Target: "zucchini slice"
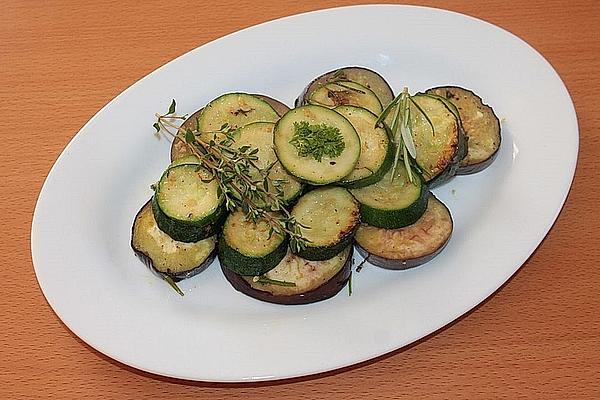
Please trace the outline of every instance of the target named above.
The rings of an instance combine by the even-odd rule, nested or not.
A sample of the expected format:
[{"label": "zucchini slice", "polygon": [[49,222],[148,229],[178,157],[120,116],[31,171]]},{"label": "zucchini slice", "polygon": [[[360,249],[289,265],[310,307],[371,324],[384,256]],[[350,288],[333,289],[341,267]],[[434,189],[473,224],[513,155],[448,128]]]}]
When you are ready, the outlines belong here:
[{"label": "zucchini slice", "polygon": [[290,110],[290,108],[285,104],[278,100],[263,94],[253,94],[253,95],[266,102],[273,108],[278,115],[280,117]]},{"label": "zucchini slice", "polygon": [[351,242],[360,220],[359,206],[353,196],[344,188],[331,186],[313,190],[303,195],[292,209],[291,213],[299,224],[301,235],[309,241],[308,246],[297,253],[302,258],[319,261],[328,259],[337,254]]},{"label": "zucchini slice", "polygon": [[243,211],[239,210],[229,214],[225,222],[218,246],[219,258],[221,264],[237,274],[254,276],[261,275],[275,267],[283,258],[287,251],[288,245],[287,236],[274,233],[270,233],[271,226],[267,220],[259,220],[255,222],[247,219]]},{"label": "zucchini slice", "polygon": [[[411,103],[410,112],[412,123],[412,135],[416,150],[416,161],[423,173],[424,178],[430,187],[435,187],[445,182],[455,175],[461,156],[460,147],[461,134],[459,123],[456,117],[443,101],[434,97],[422,94],[418,94],[412,97],[418,107]],[[433,126],[433,131],[429,121]]]},{"label": "zucchini slice", "polygon": [[370,264],[389,269],[406,269],[418,266],[429,261],[442,251],[450,239],[453,228],[453,223],[451,215],[447,207],[432,194],[428,201],[427,210],[419,220],[413,224],[399,229],[383,229],[363,224],[358,228],[355,238],[358,252],[369,260]]},{"label": "zucchini slice", "polygon": [[[232,147],[239,148],[243,146],[259,150],[255,155],[259,158],[254,162],[259,169],[269,169],[268,176],[272,184],[277,180],[280,188],[283,193],[283,200],[287,205],[299,197],[302,192],[304,184],[291,175],[287,173],[278,160],[273,146],[274,128],[275,124],[267,122],[256,122],[244,126],[236,131],[233,136],[234,140]],[[251,172],[257,181],[263,181],[257,169]],[[277,190],[274,185],[268,188],[270,193],[276,193]]]},{"label": "zucchini slice", "polygon": [[198,118],[198,124],[199,130],[204,137],[210,139],[214,137],[214,132],[218,131],[225,124],[234,129],[241,127],[250,123],[259,121],[270,122],[276,122],[280,117],[269,103],[254,95],[243,93],[227,93],[213,100],[205,106]]},{"label": "zucchini slice", "polygon": [[[183,133],[179,133],[178,136],[180,140],[177,139],[173,140],[171,147],[171,161],[184,156],[191,154],[183,139]],[[280,117],[288,111],[289,111],[289,107],[280,101],[265,95],[259,94],[255,94],[253,95],[266,102],[272,107]],[[203,109],[200,109],[187,118],[182,124],[182,128],[194,131],[198,130],[198,119]]]},{"label": "zucchini slice", "polygon": [[155,220],[152,210],[150,200],[140,210],[134,220],[132,231],[131,246],[135,253],[146,265],[159,274],[165,274],[171,277],[175,282],[195,275],[207,268],[216,256],[217,241],[215,235],[197,242],[191,243],[178,242],[160,230]]},{"label": "zucchini slice", "polygon": [[424,214],[427,207],[429,192],[427,186],[416,171],[412,170],[413,184],[409,179],[408,174],[403,163],[398,163],[393,181],[392,180],[391,170],[378,182],[367,187],[351,190],[352,195],[356,198],[360,205],[361,218],[363,222],[376,227],[388,229],[397,229],[414,223]]},{"label": "zucchini slice", "polygon": [[[175,161],[163,174],[155,189],[155,194],[152,201],[154,216],[160,229],[175,240],[183,242],[196,242],[216,233],[216,226],[224,215],[223,196],[219,194],[219,183],[211,177],[210,173],[192,161],[187,162]],[[193,156],[188,159],[194,160]]]},{"label": "zucchini slice", "polygon": [[321,261],[310,261],[293,254],[290,250],[279,264],[261,277],[255,277],[241,276],[222,266],[224,275],[234,288],[242,293],[262,301],[279,304],[307,304],[325,300],[334,296],[347,284],[351,273],[353,246],[349,245],[339,253],[330,259]]},{"label": "zucchini slice", "polygon": [[427,90],[427,93],[432,93],[443,97],[449,100],[455,105],[458,110],[465,133],[468,138],[467,146],[468,150],[466,156],[460,163],[457,174],[469,174],[481,171],[490,165],[497,155],[501,142],[501,129],[500,122],[493,110],[489,105],[484,104],[482,99],[470,90],[453,86],[444,86]]},{"label": "zucchini slice", "polygon": [[465,131],[463,127],[462,120],[458,108],[448,99],[444,97],[436,95],[432,93],[425,93],[429,96],[432,96],[441,100],[448,108],[454,115],[458,123],[459,127],[459,140],[457,152],[457,159],[459,159],[459,165],[456,171],[457,175],[460,168],[460,164],[467,154],[468,148],[468,138]]},{"label": "zucchini slice", "polygon": [[384,107],[388,105],[395,97],[393,91],[390,86],[382,76],[375,71],[362,67],[353,66],[340,68],[326,73],[313,80],[305,89],[296,101],[296,106],[302,105],[307,103],[310,96],[315,89],[325,84],[337,81],[350,81],[355,82],[369,89],[375,93]]},{"label": "zucchini slice", "polygon": [[314,104],[332,108],[342,105],[350,105],[365,108],[376,114],[380,114],[383,109],[380,101],[373,91],[355,82],[347,81],[338,81],[340,82],[329,83],[321,86],[315,89],[310,96],[308,100],[308,104]]},{"label": "zucchini slice", "polygon": [[[360,141],[355,129],[348,120],[331,109],[314,105],[307,105],[290,110],[277,122],[274,132],[274,146],[276,154],[284,168],[292,175],[303,181],[316,185],[322,185],[338,181],[352,172],[360,157]],[[335,146],[336,153],[321,153],[319,158],[313,153],[303,154],[295,140],[301,138],[300,134],[306,134],[307,129],[313,131],[313,137],[316,143],[328,143],[329,137],[325,135],[334,131],[339,141],[334,144],[343,146]],[[316,147],[317,151],[325,147]],[[303,126],[304,130],[299,129]]]},{"label": "zucchini slice", "polygon": [[380,180],[393,164],[394,150],[390,139],[389,132],[384,128],[374,126],[378,117],[366,109],[352,106],[339,106],[334,110],[349,120],[355,129],[360,139],[361,149],[360,155],[357,163],[354,169],[350,174],[343,178],[340,184],[345,187],[350,188],[357,188],[370,185]]}]

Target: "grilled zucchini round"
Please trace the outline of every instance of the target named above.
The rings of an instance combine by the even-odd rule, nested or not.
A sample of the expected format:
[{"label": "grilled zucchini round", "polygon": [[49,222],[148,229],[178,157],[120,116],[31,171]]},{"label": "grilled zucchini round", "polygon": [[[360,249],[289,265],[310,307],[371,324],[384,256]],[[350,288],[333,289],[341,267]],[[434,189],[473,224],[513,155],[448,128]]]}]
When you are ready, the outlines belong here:
[{"label": "grilled zucchini round", "polygon": [[247,219],[244,212],[239,210],[230,214],[225,221],[218,245],[219,259],[222,265],[239,275],[257,276],[266,273],[277,265],[286,254],[288,246],[287,236],[269,231],[272,227],[267,220],[259,220],[255,222]]},{"label": "grilled zucchini round", "polygon": [[377,119],[376,115],[365,109],[352,106],[339,106],[334,110],[349,120],[355,129],[360,139],[361,149],[360,155],[357,163],[352,172],[341,180],[340,185],[349,188],[357,188],[367,186],[378,182],[393,164],[394,151],[394,147],[391,141],[389,133],[385,127],[379,127],[375,126]]},{"label": "grilled zucchini round", "polygon": [[455,105],[460,115],[463,128],[468,139],[467,146],[468,148],[466,156],[460,162],[457,173],[462,175],[476,173],[488,167],[493,161],[497,155],[501,142],[501,129],[500,122],[493,109],[488,105],[483,103],[483,100],[478,95],[467,89],[454,86],[446,86],[429,89],[427,92],[441,96],[447,99]]},{"label": "grilled zucchini round", "polygon": [[297,252],[299,256],[308,260],[326,260],[337,254],[351,242],[360,221],[360,216],[358,204],[351,194],[344,188],[331,186],[316,189],[305,194],[301,197],[291,211],[292,215],[300,225],[300,231],[302,236],[309,241],[307,247]]},{"label": "grilled zucchini round", "polygon": [[[338,181],[351,173],[358,161],[360,154],[360,140],[356,131],[349,121],[341,115],[330,109],[314,105],[307,105],[290,110],[277,122],[274,132],[274,145],[276,154],[284,168],[292,175],[303,181],[315,185],[323,185]],[[339,141],[335,143],[342,146],[335,147],[338,151],[335,155],[321,154],[317,157],[312,153],[304,154],[294,141],[299,138],[301,133],[307,134],[307,130],[313,131],[314,142],[324,142],[330,138],[318,135],[335,132]]]}]

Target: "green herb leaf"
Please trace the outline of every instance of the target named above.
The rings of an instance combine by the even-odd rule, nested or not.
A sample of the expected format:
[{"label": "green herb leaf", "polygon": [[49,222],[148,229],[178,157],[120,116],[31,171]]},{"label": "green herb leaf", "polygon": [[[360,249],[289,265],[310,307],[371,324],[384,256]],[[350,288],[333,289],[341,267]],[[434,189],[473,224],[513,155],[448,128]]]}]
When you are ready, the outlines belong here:
[{"label": "green herb leaf", "polygon": [[264,276],[254,276],[253,281],[258,283],[265,284],[269,284],[288,287],[296,287],[295,283],[291,282],[276,280],[271,279]]},{"label": "green herb leaf", "polygon": [[305,121],[294,122],[294,126],[295,132],[290,142],[298,151],[298,155],[302,157],[311,157],[320,162],[324,156],[331,158],[339,157],[345,148],[345,144],[339,128],[327,125],[325,123],[312,125]]},{"label": "green herb leaf", "polygon": [[175,282],[169,275],[162,273],[161,274],[162,278],[181,296],[183,297],[184,295],[183,291],[181,290]]},{"label": "green herb leaf", "polygon": [[153,126],[156,130],[156,133],[159,133],[161,129],[161,127],[159,123],[157,122],[153,124]]},{"label": "green herb leaf", "polygon": [[185,133],[185,141],[189,144],[193,143],[195,140],[195,136],[191,130],[189,129],[187,129]]},{"label": "green herb leaf", "polygon": [[175,99],[173,99],[169,107],[168,114],[171,114],[175,113],[176,109],[176,103]]}]

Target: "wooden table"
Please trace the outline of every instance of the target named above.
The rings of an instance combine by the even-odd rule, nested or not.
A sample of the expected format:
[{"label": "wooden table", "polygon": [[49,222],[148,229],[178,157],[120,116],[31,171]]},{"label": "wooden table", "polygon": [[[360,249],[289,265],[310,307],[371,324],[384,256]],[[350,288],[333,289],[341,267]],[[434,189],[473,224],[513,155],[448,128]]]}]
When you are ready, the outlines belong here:
[{"label": "wooden table", "polygon": [[49,308],[37,284],[31,261],[29,241],[32,214],[41,185],[56,158],[82,125],[100,108],[128,86],[167,61],[213,39],[254,24],[303,11],[355,3],[341,0],[321,0],[308,4],[267,0],[223,0],[218,3],[164,0],[148,2],[101,1],[89,2],[61,1],[5,1],[0,14],[0,105],[4,122],[2,126],[1,209],[4,223],[0,249],[4,250],[0,298],[0,399],[56,398],[61,399],[103,398],[138,399],[148,396],[164,398],[358,399],[425,398],[600,398],[600,219],[597,207],[600,203],[600,96],[600,3],[594,1],[531,0],[510,2],[497,0],[465,2],[459,0],[425,1],[421,4],[444,8],[479,17],[515,33],[537,48],[553,65],[564,80],[575,102],[580,126],[580,156],[574,183],[564,208],[552,230],[517,275],[481,306],[441,331],[409,347],[361,365],[320,375],[271,383],[235,384],[192,383],[154,376],[120,364],[91,349],[68,330]]}]

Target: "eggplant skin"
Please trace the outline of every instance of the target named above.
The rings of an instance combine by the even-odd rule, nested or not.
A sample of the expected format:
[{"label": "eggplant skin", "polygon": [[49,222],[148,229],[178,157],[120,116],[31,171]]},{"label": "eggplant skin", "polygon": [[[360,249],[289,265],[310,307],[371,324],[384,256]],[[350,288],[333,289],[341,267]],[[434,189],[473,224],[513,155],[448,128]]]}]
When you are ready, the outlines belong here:
[{"label": "eggplant skin", "polygon": [[261,301],[277,304],[286,305],[297,305],[314,303],[328,299],[334,296],[342,290],[348,282],[352,271],[353,249],[351,249],[343,266],[332,278],[317,288],[304,293],[292,295],[274,295],[271,293],[253,288],[244,278],[225,267],[221,266],[224,275],[231,285],[238,291],[244,294]]},{"label": "eggplant skin", "polygon": [[373,265],[386,269],[395,270],[404,270],[414,268],[422,265],[430,261],[443,251],[448,242],[447,240],[433,252],[424,256],[416,258],[404,260],[394,260],[385,258],[371,254],[357,243],[355,243],[356,251],[364,258],[369,257],[367,261]]},{"label": "eggplant skin", "polygon": [[184,272],[176,273],[171,272],[173,271],[162,272],[157,269],[156,268],[150,256],[141,250],[135,248],[132,243],[132,248],[135,254],[145,265],[151,269],[151,271],[160,277],[163,275],[167,275],[172,278],[174,282],[178,282],[185,279],[190,278],[202,272],[207,269],[210,264],[214,261],[217,255],[217,249],[213,250],[209,256],[201,264],[194,268],[190,270]]},{"label": "eggplant skin", "polygon": [[139,210],[134,219],[134,223],[131,230],[131,238],[130,245],[136,256],[154,273],[158,276],[168,275],[170,277],[176,282],[189,278],[198,274],[208,268],[208,267],[215,259],[217,255],[217,247],[216,245],[209,255],[198,265],[184,271],[176,272],[167,269],[167,271],[161,271],[155,266],[154,261],[149,253],[135,243],[135,234],[136,224],[140,219],[142,213],[152,213],[151,208],[151,200],[149,200]]},{"label": "eggplant skin", "polygon": [[490,157],[483,161],[478,163],[465,165],[459,165],[457,170],[456,175],[468,175],[477,173],[484,170],[491,165],[496,158],[499,152],[500,147],[498,147]]}]

